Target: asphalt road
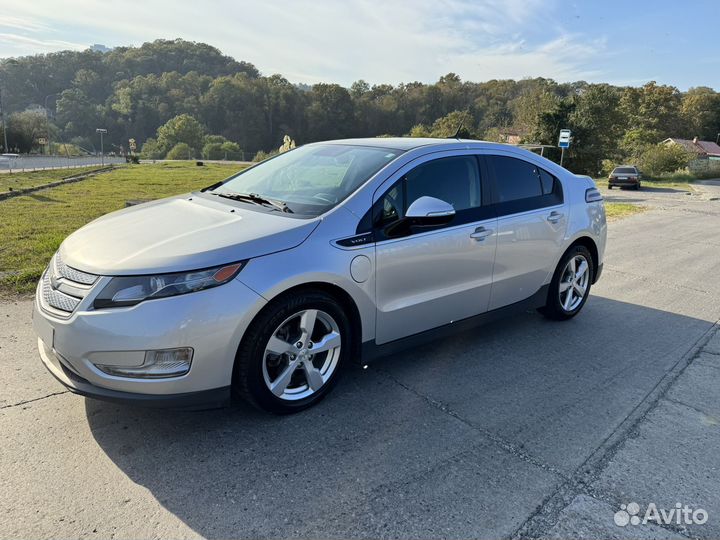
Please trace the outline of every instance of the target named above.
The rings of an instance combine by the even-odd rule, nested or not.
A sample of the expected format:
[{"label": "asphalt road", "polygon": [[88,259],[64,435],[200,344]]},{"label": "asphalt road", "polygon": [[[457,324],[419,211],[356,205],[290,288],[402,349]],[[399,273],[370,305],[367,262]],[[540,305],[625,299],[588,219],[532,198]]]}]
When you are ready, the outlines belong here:
[{"label": "asphalt road", "polygon": [[[647,212],[611,223],[604,275],[579,318],[563,323],[551,322],[532,312],[380,361],[366,370],[353,368],[327,400],[307,412],[289,417],[266,416],[243,407],[196,413],[142,410],[84,399],[65,392],[40,365],[30,324],[30,300],[0,303],[0,537],[124,538],[335,537],[467,538],[472,537],[720,537],[720,332],[720,199],[720,186],[706,186],[693,196],[671,191],[610,191],[610,199],[633,199],[651,207]],[[670,509],[678,502],[708,512],[704,525],[615,525],[612,515],[630,501]]]}]

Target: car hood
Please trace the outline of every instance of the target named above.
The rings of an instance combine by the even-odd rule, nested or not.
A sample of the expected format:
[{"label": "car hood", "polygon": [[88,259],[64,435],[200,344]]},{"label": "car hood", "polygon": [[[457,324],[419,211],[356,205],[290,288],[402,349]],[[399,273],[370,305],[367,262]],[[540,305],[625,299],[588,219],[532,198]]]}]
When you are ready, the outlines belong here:
[{"label": "car hood", "polygon": [[292,248],[303,242],[321,220],[292,218],[279,212],[253,211],[242,204],[234,205],[196,194],[174,197],[135,206],[108,214],[86,225],[69,236],[61,245],[60,253],[64,263],[79,270],[99,275],[123,275],[174,272],[204,268],[246,259]]}]

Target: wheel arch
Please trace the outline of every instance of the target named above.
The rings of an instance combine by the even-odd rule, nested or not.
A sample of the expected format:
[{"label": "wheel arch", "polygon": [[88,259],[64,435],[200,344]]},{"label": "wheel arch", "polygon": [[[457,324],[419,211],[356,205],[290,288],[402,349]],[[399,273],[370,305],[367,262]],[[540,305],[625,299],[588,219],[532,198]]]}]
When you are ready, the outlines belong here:
[{"label": "wheel arch", "polygon": [[598,275],[599,257],[599,253],[597,245],[593,239],[589,236],[583,235],[572,241],[561,257],[562,258],[568,250],[577,245],[581,245],[589,251],[592,257],[593,269],[592,283],[595,283]]},{"label": "wheel arch", "polygon": [[352,328],[353,336],[353,352],[352,357],[359,360],[363,333],[362,319],[359,308],[351,295],[344,289],[338,285],[330,283],[317,281],[311,281],[292,286],[279,292],[273,296],[267,299],[267,304],[255,315],[250,323],[251,324],[270,306],[284,297],[290,295],[300,292],[317,291],[324,293],[335,299],[349,316]]}]

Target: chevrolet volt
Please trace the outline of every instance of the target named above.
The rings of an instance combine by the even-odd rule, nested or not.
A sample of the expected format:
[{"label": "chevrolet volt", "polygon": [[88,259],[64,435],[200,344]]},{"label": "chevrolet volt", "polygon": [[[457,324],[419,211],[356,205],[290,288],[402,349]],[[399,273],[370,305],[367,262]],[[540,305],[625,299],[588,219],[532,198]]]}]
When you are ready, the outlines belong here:
[{"label": "chevrolet volt", "polygon": [[38,283],[33,318],[41,358],[48,370],[73,392],[98,399],[196,409],[226,403],[235,395],[268,412],[292,413],[313,405],[332,389],[345,366],[352,361],[365,362],[403,347],[530,307],[557,321],[579,314],[602,270],[607,224],[601,195],[589,177],[577,176],[543,157],[513,146],[465,140],[398,138],[379,138],[312,143],[271,158],[205,189],[127,208],[99,218],[66,237]]}]

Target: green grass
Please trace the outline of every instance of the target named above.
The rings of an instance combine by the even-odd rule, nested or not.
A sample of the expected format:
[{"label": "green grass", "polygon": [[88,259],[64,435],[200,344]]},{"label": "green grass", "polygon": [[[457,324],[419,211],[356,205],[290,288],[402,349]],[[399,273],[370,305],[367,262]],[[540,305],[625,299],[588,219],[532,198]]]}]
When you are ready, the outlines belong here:
[{"label": "green grass", "polygon": [[200,168],[193,163],[165,163],[124,166],[79,182],[40,191],[0,202],[0,293],[24,293],[32,291],[46,264],[66,236],[88,222],[104,214],[124,207],[127,200],[156,199],[201,188],[231,175],[242,167],[226,164],[207,164]]},{"label": "green grass", "polygon": [[98,166],[88,166],[75,168],[63,169],[43,170],[23,172],[0,173],[0,193],[5,193],[11,188],[15,190],[35,187],[59,181],[68,177],[89,172],[101,168]]},{"label": "green grass", "polygon": [[606,215],[609,221],[623,218],[647,210],[644,206],[626,203],[621,203],[606,201],[605,204]]}]

